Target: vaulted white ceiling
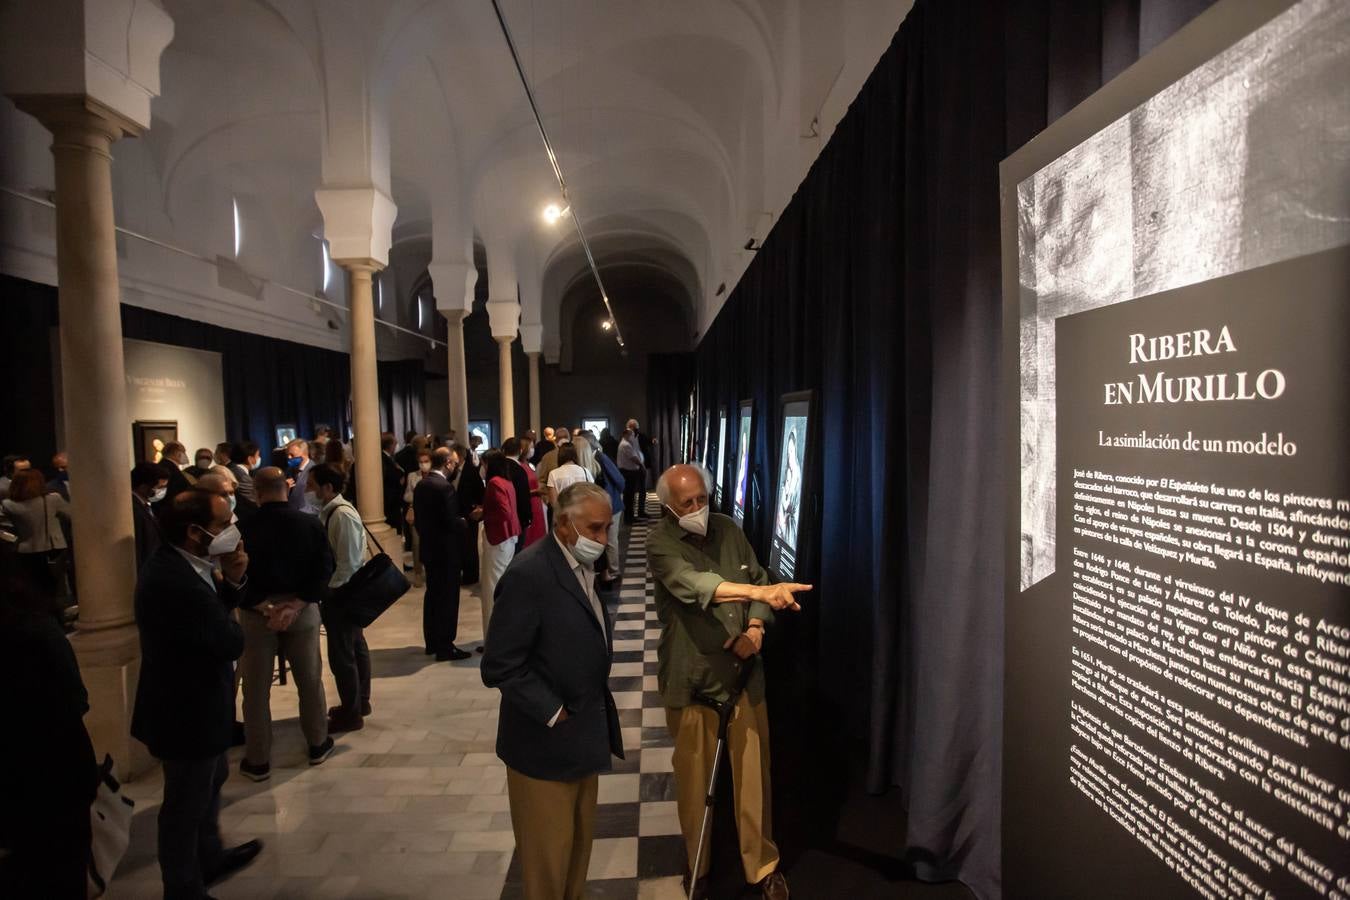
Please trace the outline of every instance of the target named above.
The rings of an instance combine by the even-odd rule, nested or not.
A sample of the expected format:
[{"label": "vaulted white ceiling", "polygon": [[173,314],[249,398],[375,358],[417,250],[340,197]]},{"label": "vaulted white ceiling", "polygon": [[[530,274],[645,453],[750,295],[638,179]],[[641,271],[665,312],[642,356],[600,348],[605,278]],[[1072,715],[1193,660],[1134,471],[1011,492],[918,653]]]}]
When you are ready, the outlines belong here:
[{"label": "vaulted white ceiling", "polygon": [[[544,342],[556,351],[562,295],[587,271],[570,221],[547,226],[540,213],[559,194],[489,0],[160,0],[174,21],[174,37],[161,61],[161,95],[152,103],[153,124],[136,147],[118,151],[118,212],[129,226],[205,253],[228,253],[233,240],[231,202],[238,201],[248,238],[240,261],[259,275],[312,291],[319,276],[315,246],[324,226],[313,191],[368,183],[388,193],[398,208],[393,240],[426,244],[428,257],[449,263],[468,259],[475,239],[485,245],[490,282],[519,283],[524,324],[543,324]],[[912,0],[501,0],[580,215],[602,266],[646,267],[687,291],[687,318],[701,332],[748,263],[747,238],[763,239],[893,34]]]}]

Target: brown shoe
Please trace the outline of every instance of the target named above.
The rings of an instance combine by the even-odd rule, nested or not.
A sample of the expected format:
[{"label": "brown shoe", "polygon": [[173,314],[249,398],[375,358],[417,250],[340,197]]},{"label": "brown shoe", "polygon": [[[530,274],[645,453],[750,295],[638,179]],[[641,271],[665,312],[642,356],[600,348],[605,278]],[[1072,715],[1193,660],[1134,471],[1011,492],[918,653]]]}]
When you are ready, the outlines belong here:
[{"label": "brown shoe", "polygon": [[364,718],[358,714],[351,714],[344,711],[329,716],[327,723],[328,734],[357,731],[362,730],[364,726]]},{"label": "brown shoe", "polygon": [[781,872],[776,870],[759,882],[758,887],[761,895],[772,900],[788,900],[790,895],[787,880]]}]

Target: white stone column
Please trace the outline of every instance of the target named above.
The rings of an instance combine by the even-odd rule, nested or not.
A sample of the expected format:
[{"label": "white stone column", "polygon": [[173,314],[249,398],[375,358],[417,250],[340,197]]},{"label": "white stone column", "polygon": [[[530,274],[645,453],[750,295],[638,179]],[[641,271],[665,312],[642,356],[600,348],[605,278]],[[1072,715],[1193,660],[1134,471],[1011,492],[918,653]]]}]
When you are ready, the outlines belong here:
[{"label": "white stone column", "polygon": [[543,326],[538,323],[521,324],[520,330],[522,345],[529,360],[529,427],[533,429],[537,435],[541,434],[540,372],[540,358],[542,350],[542,340]]},{"label": "white stone column", "polygon": [[53,133],[61,359],[66,433],[80,436],[69,448],[74,561],[80,604],[78,629],[72,641],[91,700],[86,722],[98,755],[111,754],[124,778],[147,768],[150,761],[143,747],[128,732],[141,656],[133,606],[136,577],[129,472],[129,441],[111,169],[111,144],[124,134],[140,134],[138,126],[84,97],[58,100],[19,100],[20,107],[38,117]]},{"label": "white stone column", "polygon": [[515,434],[512,353],[513,336],[494,336],[499,348],[499,417],[501,433],[498,437],[498,443]]},{"label": "white stone column", "polygon": [[314,195],[324,217],[324,228],[333,261],[348,271],[351,341],[351,377],[357,509],[381,548],[397,561],[402,559],[402,546],[395,530],[384,521],[377,359],[372,275],[386,266],[396,208],[391,199],[375,186],[359,188],[324,188]]},{"label": "white stone column", "polygon": [[450,427],[454,429],[458,440],[467,445],[469,436],[469,414],[463,332],[463,322],[472,309],[478,274],[470,256],[461,261],[434,261],[428,266],[438,311],[447,319],[447,354]]},{"label": "white stone column", "polygon": [[496,285],[490,281],[493,291],[509,287],[508,299],[490,299],[487,305],[492,334],[499,347],[499,413],[500,441],[515,434],[513,376],[511,349],[517,335],[520,312],[520,305],[515,296],[516,286],[513,280],[507,285]]},{"label": "white stone column", "polygon": [[463,321],[467,314],[463,309],[444,312],[448,324],[447,335],[447,353],[450,427],[455,430],[458,441],[467,442],[469,431],[469,417],[467,393],[467,380],[464,343]]},{"label": "white stone column", "polygon": [[351,382],[357,500],[357,510],[376,539],[396,560],[401,558],[401,547],[394,547],[398,537],[385,521],[383,502],[383,472],[380,434],[377,352],[372,282],[372,275],[384,267],[372,260],[334,260],[349,273],[351,345]]},{"label": "white stone column", "polygon": [[529,366],[529,426],[538,435],[542,433],[541,425],[540,394],[540,351],[528,352]]}]

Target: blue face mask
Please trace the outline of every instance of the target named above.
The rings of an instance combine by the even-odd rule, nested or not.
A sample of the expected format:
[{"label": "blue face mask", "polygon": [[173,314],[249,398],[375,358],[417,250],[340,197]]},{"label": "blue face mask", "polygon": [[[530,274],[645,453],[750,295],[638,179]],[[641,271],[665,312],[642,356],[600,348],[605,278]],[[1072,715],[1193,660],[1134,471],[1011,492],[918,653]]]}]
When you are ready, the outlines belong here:
[{"label": "blue face mask", "polygon": [[229,506],[232,513],[235,512],[237,503],[236,496],[233,494],[229,494],[227,497]]},{"label": "blue face mask", "polygon": [[301,457],[293,457],[288,459],[287,466],[291,469],[298,469],[301,465],[303,461]]}]

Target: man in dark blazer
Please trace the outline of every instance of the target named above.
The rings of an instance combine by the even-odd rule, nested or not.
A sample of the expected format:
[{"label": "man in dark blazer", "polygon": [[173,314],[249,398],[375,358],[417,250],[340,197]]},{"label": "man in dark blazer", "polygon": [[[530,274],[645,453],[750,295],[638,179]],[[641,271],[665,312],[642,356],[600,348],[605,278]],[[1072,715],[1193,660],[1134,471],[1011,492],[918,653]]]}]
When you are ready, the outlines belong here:
[{"label": "man in dark blazer", "polygon": [[176,441],[166,443],[161,453],[161,459],[158,464],[164,471],[167,479],[166,495],[158,504],[164,504],[173,499],[177,494],[190,488],[192,484],[181,470],[187,463],[186,449],[184,445]]},{"label": "man in dark blazer", "polygon": [[395,461],[394,452],[397,447],[397,440],[394,434],[386,432],[381,434],[382,457],[382,497],[386,523],[402,535],[404,523],[402,501],[406,479],[406,470]]},{"label": "man in dark blazer", "polygon": [[190,488],[174,498],[162,521],[166,540],[141,570],[134,603],[143,656],[130,732],[164,765],[164,796],[158,816],[158,852],[166,900],[204,898],[206,887],[243,867],[262,850],[256,839],[227,850],[223,847],[219,829],[220,788],[228,776],[226,754],[232,740],[234,713],[233,662],[243,653],[243,632],[231,614],[245,588],[248,559],[224,496]]},{"label": "man in dark blazer", "polygon": [[[462,584],[466,586],[477,584],[480,576],[480,563],[478,549],[478,532],[480,527],[481,509],[486,493],[485,485],[479,469],[470,462],[470,450],[463,445],[456,445],[454,450],[458,466],[458,477],[456,485],[459,508],[467,521],[461,559]],[[476,519],[474,510],[478,510]]]},{"label": "man in dark blazer", "polygon": [[413,509],[426,579],[423,609],[424,649],[427,654],[435,654],[437,661],[463,660],[471,655],[454,645],[457,634],[460,591],[459,574],[461,570],[460,558],[464,537],[465,525],[461,515],[456,491],[449,481],[454,452],[440,447],[432,455],[432,470],[419,481],[414,491]]},{"label": "man in dark blazer", "polygon": [[611,770],[611,755],[624,758],[619,717],[608,683],[612,657],[612,625],[594,587],[594,562],[603,551],[612,516],[610,499],[603,489],[584,481],[566,488],[559,497],[553,533],[517,555],[499,582],[482,665],[483,683],[502,692],[496,753],[506,765],[509,799],[526,900],[579,900],[583,895],[593,836],[599,774]]},{"label": "man in dark blazer", "polygon": [[157,464],[145,461],[136,464],[131,473],[135,556],[137,572],[162,544],[162,535],[158,519],[152,506],[165,496],[168,481],[166,472]]},{"label": "man in dark blazer", "polygon": [[504,443],[502,449],[510,464],[511,480],[515,491],[517,512],[521,531],[517,541],[516,553],[525,548],[525,539],[533,517],[533,507],[528,475],[519,459],[522,448],[522,440],[518,437],[510,437]]}]

